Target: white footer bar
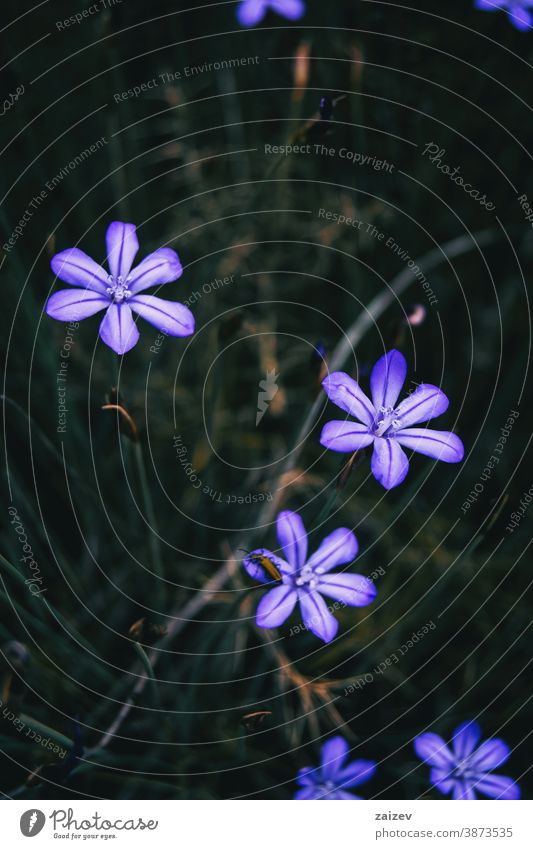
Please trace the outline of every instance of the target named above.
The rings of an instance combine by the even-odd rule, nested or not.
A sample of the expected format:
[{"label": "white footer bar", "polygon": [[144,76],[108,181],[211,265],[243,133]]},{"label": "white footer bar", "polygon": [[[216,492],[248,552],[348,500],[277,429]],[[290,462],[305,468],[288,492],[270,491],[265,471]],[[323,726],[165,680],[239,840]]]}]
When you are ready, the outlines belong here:
[{"label": "white footer bar", "polygon": [[533,849],[532,802],[448,801],[383,802],[373,801],[333,802],[259,801],[161,801],[157,800],[111,801],[37,801],[34,807],[27,801],[6,801],[0,809],[3,847],[42,847],[68,845],[171,848],[267,849],[365,849],[369,847],[421,849],[492,847],[508,849]]}]

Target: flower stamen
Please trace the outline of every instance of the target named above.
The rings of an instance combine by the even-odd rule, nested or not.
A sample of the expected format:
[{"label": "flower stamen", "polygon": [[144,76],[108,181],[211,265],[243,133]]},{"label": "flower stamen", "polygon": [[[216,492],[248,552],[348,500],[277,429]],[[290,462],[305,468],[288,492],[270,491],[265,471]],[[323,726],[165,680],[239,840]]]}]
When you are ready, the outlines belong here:
[{"label": "flower stamen", "polygon": [[132,294],[128,288],[128,277],[125,281],[123,276],[114,277],[109,274],[108,282],[110,284],[106,290],[107,294],[112,301],[119,304],[130,298]]},{"label": "flower stamen", "polygon": [[391,436],[390,430],[396,430],[402,427],[401,419],[398,414],[397,410],[391,407],[380,407],[373,428],[373,432],[376,437]]}]

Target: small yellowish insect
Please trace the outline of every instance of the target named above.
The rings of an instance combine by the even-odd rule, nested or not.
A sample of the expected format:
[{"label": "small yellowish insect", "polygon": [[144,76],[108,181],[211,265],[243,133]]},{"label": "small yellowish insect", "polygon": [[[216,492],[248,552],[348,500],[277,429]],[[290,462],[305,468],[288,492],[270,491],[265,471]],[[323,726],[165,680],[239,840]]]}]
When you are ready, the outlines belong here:
[{"label": "small yellowish insect", "polygon": [[260,566],[276,581],[282,581],[282,575],[272,559],[261,553],[256,552],[250,555],[250,559],[256,564]]}]

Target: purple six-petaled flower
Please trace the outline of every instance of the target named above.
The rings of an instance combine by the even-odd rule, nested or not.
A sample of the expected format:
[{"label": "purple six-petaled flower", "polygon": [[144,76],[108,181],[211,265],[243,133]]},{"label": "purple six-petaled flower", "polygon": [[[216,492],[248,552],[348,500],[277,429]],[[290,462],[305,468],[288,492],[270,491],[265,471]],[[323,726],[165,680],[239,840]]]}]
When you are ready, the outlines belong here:
[{"label": "purple six-petaled flower", "polygon": [[256,613],[257,626],[267,628],[279,627],[289,617],[299,602],[304,626],[310,631],[325,642],[333,641],[338,629],[338,623],[325,602],[323,595],[349,606],[359,607],[368,605],[376,598],[377,591],[372,581],[361,575],[343,572],[330,574],[332,568],[352,562],[358,552],[358,544],[353,532],[345,528],[339,528],[326,537],[313,555],[307,557],[308,538],[302,519],[296,512],[284,511],[277,516],[277,535],[285,559],[266,549],[259,549],[252,552],[243,560],[243,564],[250,577],[261,583],[273,583],[272,575],[263,567],[261,560],[266,557],[273,563],[282,578],[261,600]]},{"label": "purple six-petaled flower", "polygon": [[455,434],[423,428],[413,428],[412,425],[423,423],[445,412],[449,403],[445,394],[437,387],[430,384],[422,384],[398,405],[398,398],[405,381],[407,369],[406,360],[400,352],[392,350],[381,357],[373,368],[370,379],[372,402],[366,395],[355,380],[343,372],[333,372],[322,382],[329,399],[341,409],[356,418],[360,423],[348,420],[328,422],[323,429],[320,441],[325,448],[339,452],[354,452],[373,444],[371,467],[373,475],[387,490],[402,484],[408,472],[409,462],[403,448],[451,463],[460,462],[465,454],[463,444]]},{"label": "purple six-petaled flower", "polygon": [[262,21],[269,9],[290,20],[297,20],[301,18],[305,12],[305,5],[303,0],[243,0],[237,10],[237,16],[239,21],[242,26],[250,27],[255,26]]},{"label": "purple six-petaled flower", "polygon": [[376,762],[367,760],[356,760],[346,764],[349,749],[348,742],[341,736],[337,736],[328,740],[321,749],[321,765],[317,768],[307,767],[300,770],[296,779],[301,788],[294,795],[295,800],[361,800],[360,796],[346,792],[346,788],[355,787],[369,780],[373,775],[376,769]]},{"label": "purple six-petaled flower", "polygon": [[487,11],[506,10],[512,24],[518,29],[522,31],[530,30],[533,26],[533,0],[475,0],[474,4],[476,8]]},{"label": "purple six-petaled flower", "polygon": [[420,758],[431,766],[430,781],[444,795],[452,794],[454,800],[476,800],[476,791],[493,799],[514,800],[520,798],[520,787],[508,776],[495,775],[491,772],[506,762],[510,754],[510,749],[502,739],[490,739],[478,746],[481,736],[481,729],[476,721],[468,721],[459,726],[454,732],[451,749],[440,736],[434,733],[424,733],[415,738],[414,745],[416,753]]},{"label": "purple six-petaled flower", "polygon": [[66,322],[82,320],[105,309],[106,313],[100,325],[99,333],[102,340],[118,354],[123,354],[132,349],[139,339],[139,332],[133,318],[132,310],[164,333],[173,336],[190,336],[194,331],[194,317],[188,308],[180,303],[167,301],[151,295],[142,294],[146,289],[175,281],[181,276],[183,269],[177,253],[169,248],[161,248],[148,255],[132,270],[132,266],[139,247],[135,225],[116,221],[110,224],[106,233],[106,243],[109,272],[78,248],[70,248],[55,255],[51,261],[52,270],[59,279],[77,288],[58,291],[49,298],[46,307],[47,314],[55,319]]}]

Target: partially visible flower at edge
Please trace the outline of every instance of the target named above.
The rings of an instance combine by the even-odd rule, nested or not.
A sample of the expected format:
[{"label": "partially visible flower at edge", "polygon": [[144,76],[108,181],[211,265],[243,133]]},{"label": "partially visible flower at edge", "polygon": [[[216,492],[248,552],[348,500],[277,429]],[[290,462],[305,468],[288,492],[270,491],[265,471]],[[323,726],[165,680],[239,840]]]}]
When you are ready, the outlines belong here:
[{"label": "partially visible flower at edge", "polygon": [[255,26],[263,20],[269,9],[290,20],[298,20],[305,14],[305,5],[303,0],[243,0],[237,10],[237,15],[239,22],[242,26],[249,27]]},{"label": "partially visible flower at edge", "polygon": [[330,400],[341,409],[360,421],[331,421],[324,426],[320,440],[323,447],[338,452],[352,453],[373,444],[371,467],[374,477],[388,490],[402,483],[409,471],[409,461],[402,447],[450,463],[460,462],[464,455],[464,448],[460,438],[450,432],[437,431],[426,428],[413,428],[412,425],[423,423],[445,412],[449,404],[448,397],[437,387],[430,384],[421,384],[397,406],[397,401],[406,378],[407,368],[405,357],[398,350],[392,350],[381,357],[373,367],[370,379],[372,402],[366,395],[355,380],[343,372],[332,372],[321,384]]},{"label": "partially visible flower at edge", "polygon": [[297,784],[302,788],[295,793],[294,800],[361,800],[360,796],[347,792],[345,788],[355,787],[367,781],[374,775],[376,768],[376,762],[367,760],[356,760],[346,764],[349,748],[347,741],[340,735],[329,739],[321,748],[321,765],[317,768],[307,767],[300,770],[296,779]]},{"label": "partially visible flower at edge", "polygon": [[488,11],[506,11],[511,22],[515,28],[524,31],[530,30],[533,26],[533,10],[533,0],[475,0],[474,5],[477,9]]},{"label": "partially visible flower at edge", "polygon": [[260,601],[256,614],[256,622],[259,627],[276,628],[285,622],[299,602],[304,626],[324,642],[333,641],[338,629],[338,622],[332,614],[322,596],[327,596],[346,605],[355,607],[366,606],[374,601],[377,591],[372,581],[361,575],[347,572],[329,574],[332,568],[352,562],[358,552],[358,544],[353,532],[345,528],[339,528],[326,537],[314,554],[307,558],[308,538],[302,519],[296,512],[284,511],[277,516],[277,536],[286,560],[271,551],[260,549],[253,551],[244,558],[243,565],[252,579],[263,584],[272,583],[272,578],[261,563],[262,558],[268,558],[280,573],[280,580]]},{"label": "partially visible flower at edge", "polygon": [[467,721],[456,728],[453,735],[451,749],[439,735],[430,732],[419,735],[414,740],[414,746],[417,756],[431,766],[430,781],[444,796],[451,793],[454,800],[473,800],[477,798],[476,791],[492,799],[516,800],[520,798],[520,788],[510,777],[499,775],[495,775],[491,772],[506,762],[512,751],[502,739],[490,739],[478,745],[481,738],[481,729],[476,721]]},{"label": "partially visible flower at edge", "polygon": [[67,249],[55,255],[51,261],[51,268],[59,279],[75,288],[56,292],[47,300],[46,313],[52,318],[66,322],[83,320],[105,309],[106,313],[100,325],[99,334],[103,341],[118,354],[124,354],[136,345],[140,333],[133,319],[132,310],[166,334],[174,336],[189,336],[194,332],[195,324],[193,315],[185,305],[142,293],[146,289],[175,281],[181,276],[183,269],[177,253],[169,248],[161,248],[148,255],[132,271],[132,266],[139,247],[135,225],[116,221],[110,224],[106,233],[106,243],[109,272],[78,248]]}]

